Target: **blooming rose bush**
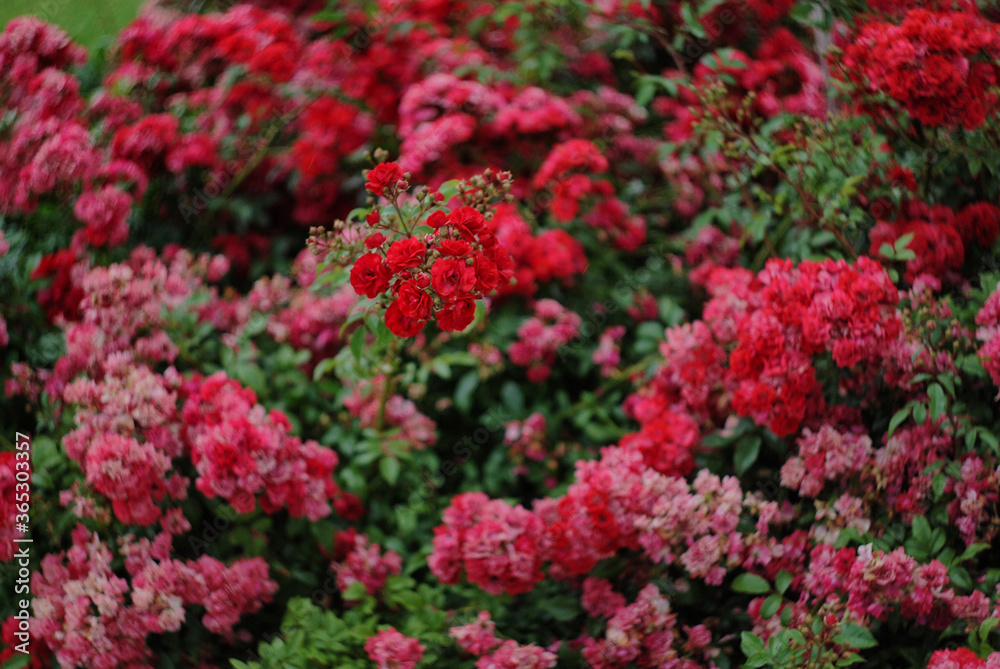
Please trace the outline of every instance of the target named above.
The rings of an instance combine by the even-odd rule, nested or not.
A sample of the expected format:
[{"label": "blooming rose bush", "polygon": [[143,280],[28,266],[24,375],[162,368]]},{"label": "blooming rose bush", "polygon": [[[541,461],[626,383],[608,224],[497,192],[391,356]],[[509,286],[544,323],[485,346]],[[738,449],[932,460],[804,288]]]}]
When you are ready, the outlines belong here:
[{"label": "blooming rose bush", "polygon": [[[0,406],[0,589],[0,666],[461,668],[1000,667],[1000,437],[1000,195],[999,12],[972,2],[798,2],[385,0],[207,3],[157,0],[99,54],[87,54],[60,29],[30,16],[11,21],[0,35],[0,356],[4,385]],[[19,522],[16,432],[32,435],[29,528]],[[30,600],[30,657],[16,614]],[[32,538],[26,579],[14,552]]]}]

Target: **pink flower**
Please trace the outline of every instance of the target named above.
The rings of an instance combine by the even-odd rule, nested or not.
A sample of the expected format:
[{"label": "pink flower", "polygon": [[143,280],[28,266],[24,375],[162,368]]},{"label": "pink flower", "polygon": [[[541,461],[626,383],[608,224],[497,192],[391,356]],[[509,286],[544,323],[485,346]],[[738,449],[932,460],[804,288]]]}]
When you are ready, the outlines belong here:
[{"label": "pink flower", "polygon": [[423,658],[425,647],[416,639],[402,635],[392,626],[368,638],[364,647],[366,652],[371,660],[376,663],[377,669],[413,669]]}]

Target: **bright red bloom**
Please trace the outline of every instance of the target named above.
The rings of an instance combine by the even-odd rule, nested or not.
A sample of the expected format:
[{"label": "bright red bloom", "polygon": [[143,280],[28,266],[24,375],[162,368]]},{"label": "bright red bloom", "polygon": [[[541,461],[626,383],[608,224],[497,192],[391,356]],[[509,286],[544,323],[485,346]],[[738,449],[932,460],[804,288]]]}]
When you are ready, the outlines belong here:
[{"label": "bright red bloom", "polygon": [[486,223],[485,218],[482,213],[472,207],[464,206],[456,209],[448,215],[448,222],[467,242],[476,242],[475,235],[486,229]]},{"label": "bright red bloom", "polygon": [[446,240],[441,241],[438,247],[440,254],[445,257],[455,257],[460,258],[465,256],[472,252],[472,248],[467,242],[459,240]]},{"label": "bright red bloom", "polygon": [[395,163],[382,163],[367,172],[365,188],[374,195],[381,196],[384,194],[386,188],[392,188],[399,181],[403,179],[403,170]]},{"label": "bright red bloom", "polygon": [[410,318],[419,320],[427,318],[433,306],[431,298],[426,291],[422,289],[416,281],[412,280],[403,282],[399,289],[397,302],[402,313]]},{"label": "bright red bloom", "polygon": [[448,223],[448,216],[443,212],[439,210],[435,210],[426,220],[425,222],[428,226],[437,229]]},{"label": "bright red bloom", "polygon": [[392,272],[380,256],[372,252],[361,256],[356,262],[350,273],[350,281],[353,288],[358,294],[373,298],[387,289],[392,276]]},{"label": "bright red bloom", "polygon": [[426,244],[416,239],[408,238],[393,242],[390,246],[387,252],[386,257],[388,265],[393,273],[398,273],[404,269],[415,267],[421,264],[426,256]]},{"label": "bright red bloom", "polygon": [[410,317],[403,313],[400,301],[397,299],[389,305],[386,311],[385,318],[386,325],[391,332],[400,337],[407,338],[412,337],[422,331],[427,321]]},{"label": "bright red bloom", "polygon": [[442,258],[437,260],[431,268],[431,279],[433,288],[442,298],[447,299],[472,291],[476,283],[476,276],[475,269],[463,261],[452,258]]},{"label": "bright red bloom", "polygon": [[445,331],[459,331],[463,330],[474,320],[475,312],[475,301],[469,297],[464,297],[456,300],[435,313],[439,328]]}]

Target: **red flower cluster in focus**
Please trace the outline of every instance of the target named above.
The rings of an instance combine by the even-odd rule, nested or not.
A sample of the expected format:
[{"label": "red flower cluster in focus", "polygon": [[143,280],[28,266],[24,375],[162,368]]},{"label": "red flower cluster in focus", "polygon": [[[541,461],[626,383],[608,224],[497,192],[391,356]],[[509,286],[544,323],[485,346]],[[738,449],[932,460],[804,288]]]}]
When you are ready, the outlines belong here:
[{"label": "red flower cluster in focus", "polygon": [[[386,292],[394,299],[388,305],[385,315],[386,325],[395,335],[406,338],[415,336],[433,319],[443,331],[461,331],[474,320],[477,299],[483,298],[499,286],[508,284],[513,274],[510,256],[491,231],[482,212],[470,206],[461,206],[448,213],[436,209],[420,222],[432,230],[419,237],[404,229],[402,237],[390,242],[383,232],[374,232],[364,242],[370,251],[357,259],[350,273],[350,283],[358,294],[374,298]],[[367,173],[366,188],[375,195],[397,198],[409,186],[401,169],[394,163],[382,163]],[[382,222],[381,214],[377,208],[366,219],[370,226],[394,233],[398,232]]]}]

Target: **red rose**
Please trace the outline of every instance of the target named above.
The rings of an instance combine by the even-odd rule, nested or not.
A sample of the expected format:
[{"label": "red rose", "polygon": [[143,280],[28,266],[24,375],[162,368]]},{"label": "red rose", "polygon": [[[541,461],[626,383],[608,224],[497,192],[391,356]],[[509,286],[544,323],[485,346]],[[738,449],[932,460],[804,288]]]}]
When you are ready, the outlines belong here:
[{"label": "red rose", "polygon": [[380,233],[375,233],[367,238],[365,241],[365,246],[370,249],[379,248],[386,240],[385,234]]},{"label": "red rose", "polygon": [[448,221],[461,235],[465,240],[470,242],[475,241],[475,235],[486,228],[486,222],[482,213],[471,207],[463,206],[450,213],[448,217]]},{"label": "red rose", "polygon": [[465,329],[474,319],[476,306],[475,301],[470,298],[461,298],[447,305],[442,309],[436,312],[435,316],[440,329],[444,331],[460,331]]},{"label": "red rose", "polygon": [[403,314],[414,319],[425,319],[429,315],[432,308],[432,301],[428,293],[421,288],[416,281],[410,280],[404,282],[399,289],[397,301],[393,304],[399,304],[399,307]]},{"label": "red rose", "polygon": [[440,210],[436,210],[429,216],[425,222],[430,227],[437,229],[448,223],[448,218],[446,214]]},{"label": "red rose", "polygon": [[477,280],[475,288],[478,291],[486,294],[493,290],[498,284],[500,280],[500,275],[496,264],[481,252],[477,252],[474,258],[474,267]]},{"label": "red rose", "polygon": [[424,328],[426,321],[409,317],[403,313],[398,299],[388,306],[385,316],[386,325],[391,332],[399,337],[408,338],[416,335]]},{"label": "red rose", "polygon": [[379,210],[375,209],[370,212],[366,216],[366,221],[369,226],[374,227],[380,222],[380,214]]},{"label": "red rose", "polygon": [[397,273],[402,270],[420,265],[426,256],[426,245],[417,239],[409,238],[394,242],[389,248],[387,254],[387,261],[390,268],[393,272]]},{"label": "red rose", "polygon": [[366,174],[367,181],[364,188],[375,195],[380,196],[384,194],[386,188],[390,188],[403,178],[403,170],[395,163],[380,163]]},{"label": "red rose", "polygon": [[[513,267],[513,262],[507,249],[499,243],[484,250],[485,255],[496,265],[499,276],[498,285],[507,286],[514,274]],[[583,254],[583,247],[566,233],[560,230],[564,236],[559,236],[560,242],[564,239],[576,243],[577,247],[573,249],[576,256],[579,260],[571,270],[582,273],[586,268],[586,260]],[[543,234],[539,239],[543,240],[547,236]]]},{"label": "red rose", "polygon": [[431,280],[434,290],[443,298],[448,298],[470,292],[476,283],[476,275],[473,267],[466,265],[463,261],[452,258],[441,258],[436,261],[431,269]]},{"label": "red rose", "polygon": [[357,294],[373,298],[387,289],[392,275],[391,271],[379,255],[372,253],[361,255],[356,262],[350,273],[350,282]]},{"label": "red rose", "polygon": [[442,256],[447,257],[463,257],[467,255],[472,251],[472,247],[464,241],[458,240],[443,240],[439,246],[439,250]]}]

